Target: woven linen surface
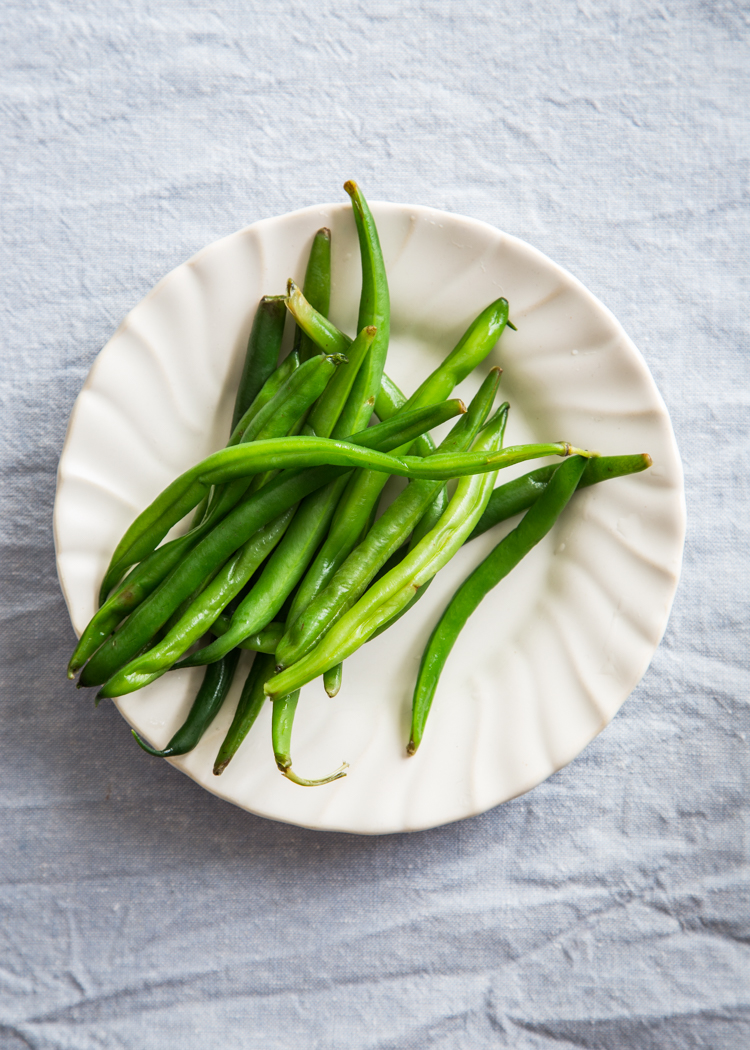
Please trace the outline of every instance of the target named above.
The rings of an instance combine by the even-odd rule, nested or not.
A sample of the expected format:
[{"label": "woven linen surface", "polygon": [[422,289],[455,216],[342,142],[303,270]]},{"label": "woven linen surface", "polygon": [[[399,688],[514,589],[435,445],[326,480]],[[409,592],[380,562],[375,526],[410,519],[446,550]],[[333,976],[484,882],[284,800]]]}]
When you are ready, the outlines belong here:
[{"label": "woven linen surface", "polygon": [[[55,2],[5,0],[0,11],[2,421],[2,732],[0,736],[0,1048],[133,1048],[523,1048],[742,1048],[750,1046],[750,930],[747,888],[749,397],[748,6],[737,0],[474,2],[271,3],[266,0]],[[72,405],[96,355],[125,315],[161,276],[206,244],[257,219],[339,197],[344,178],[357,177],[370,198],[423,203],[481,219],[530,241],[581,279],[614,312],[644,354],[670,411],[685,465],[689,523],[683,575],[669,626],[646,677],[608,728],[574,762],[529,794],[471,820],[423,833],[375,838],[316,833],[256,818],[211,796],[178,772],[138,751],[113,705],[93,706],[65,680],[64,667],[74,639],[56,577],[51,526],[56,467]]]}]

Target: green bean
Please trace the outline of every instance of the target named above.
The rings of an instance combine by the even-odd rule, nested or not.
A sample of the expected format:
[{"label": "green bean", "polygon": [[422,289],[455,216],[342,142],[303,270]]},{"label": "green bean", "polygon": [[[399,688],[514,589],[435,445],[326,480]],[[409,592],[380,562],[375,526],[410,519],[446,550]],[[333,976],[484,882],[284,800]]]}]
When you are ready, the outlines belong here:
[{"label": "green bean", "polygon": [[[226,606],[239,592],[273,549],[290,526],[294,516],[294,508],[290,508],[255,533],[229,560],[208,586],[200,591],[178,621],[160,642],[134,658],[107,680],[100,691],[100,698],[121,696],[150,684],[171,668],[187,649],[207,631]],[[234,648],[233,644],[224,649],[222,657]]]},{"label": "green bean", "polygon": [[[328,498],[328,486],[312,494],[306,505],[307,513],[297,512],[287,532],[287,542],[275,550],[269,559],[259,579],[234,612],[230,629],[205,647],[181,660],[178,667],[188,667],[214,662],[250,635],[262,630],[277,614],[304,571],[312,555],[319,545],[328,528],[333,509]],[[325,510],[320,514],[318,504],[323,504]]]},{"label": "green bean", "polygon": [[[290,616],[292,626],[321,590],[326,587],[354,547],[373,505],[389,478],[367,471],[354,477],[340,503],[330,532],[298,590]],[[508,300],[502,297],[491,303],[468,326],[453,350],[405,403],[405,409],[439,400],[450,394],[456,384],[466,378],[494,347],[507,323]],[[331,332],[332,325],[325,324],[308,309],[301,309],[300,298],[296,295],[296,307],[311,326],[311,330]],[[379,394],[381,411],[389,411],[381,382]]]},{"label": "green bean", "polygon": [[280,350],[286,314],[283,297],[277,296],[264,296],[260,301],[256,310],[250,334],[242,373],[237,392],[231,425],[233,429],[253,402],[265,383],[274,371]]},{"label": "green bean", "polygon": [[222,774],[234,756],[255,722],[265,702],[263,684],[266,676],[273,667],[273,655],[259,654],[254,660],[241,694],[232,722],[217,755],[212,772],[217,776]]},{"label": "green bean", "polygon": [[[261,389],[244,413],[232,427],[231,435],[241,434],[245,431],[255,417],[278,392],[300,365],[299,355],[293,351],[284,359],[266,381]],[[230,435],[230,443],[237,443],[237,441],[232,441]]]},{"label": "green bean", "polygon": [[[169,575],[143,599],[117,633],[108,638],[91,658],[83,670],[80,681],[83,686],[102,684],[138,653],[169,618],[180,603],[192,593],[215,567],[222,564],[257,530],[310,493],[346,473],[347,467],[322,466],[310,471],[288,471],[274,479],[263,489],[248,498],[211,529],[172,569]],[[367,428],[352,437],[365,448],[394,448],[455,414],[448,402],[406,414],[402,417]],[[246,446],[236,446],[223,451],[236,455]],[[291,441],[320,441],[324,439],[296,438]]]},{"label": "green bean", "polygon": [[379,390],[390,338],[390,301],[387,277],[377,229],[365,197],[355,182],[349,180],[343,185],[352,202],[352,208],[359,241],[362,271],[362,283],[357,326],[357,332],[368,326],[374,326],[377,330],[370,352],[356,378],[349,400],[354,415],[347,421],[348,433],[358,430],[368,422],[371,417],[375,398]]},{"label": "green bean", "polygon": [[[261,389],[245,412],[233,426],[228,444],[239,443],[232,439],[237,434],[240,440],[249,440],[251,435],[250,424],[265,405],[271,400],[293,372],[299,367],[299,357],[297,353],[291,353],[264,383]],[[211,507],[210,519],[215,518],[217,512],[222,512],[224,508],[216,508],[216,503],[219,494],[213,490],[206,494],[198,505],[191,520],[190,531],[207,521],[207,510]],[[262,436],[279,436],[271,432]],[[115,569],[110,562],[110,571]],[[102,591],[106,580],[102,583]],[[246,430],[248,437],[244,437]]]},{"label": "green bean", "polygon": [[164,749],[158,750],[151,747],[133,730],[133,735],[136,741],[143,750],[156,757],[169,757],[183,755],[194,749],[222,707],[231,686],[238,662],[239,652],[235,651],[226,656],[222,661],[207,668],[202,683],[185,721],[172,737]]},{"label": "green bean", "polygon": [[[318,389],[318,383],[330,379],[333,369],[342,359],[335,355],[328,358],[319,358],[298,375],[298,364],[292,359],[288,368],[283,366],[272,376],[274,391],[263,406],[255,413],[258,397],[230,436],[229,446],[263,437],[267,438],[283,436],[310,403],[306,391]],[[135,521],[126,532],[115,551],[101,585],[100,596],[108,594],[127,568],[150,554],[173,526],[186,514],[181,497],[171,503],[169,486]],[[219,492],[214,492],[203,519],[195,528],[201,535],[219,518],[235,505],[247,489],[248,484],[244,480]],[[321,360],[328,360],[329,365],[321,367]],[[189,489],[186,500],[193,501]],[[273,384],[270,379],[263,391]],[[282,373],[285,377],[282,382],[279,377]]]},{"label": "green bean", "polygon": [[310,787],[324,785],[345,776],[345,771],[349,766],[345,763],[329,776],[315,780],[302,779],[292,771],[291,748],[291,735],[295,712],[299,698],[299,689],[291,694],[277,697],[273,703],[272,726],[272,743],[277,767],[282,774],[297,785]]},{"label": "green bean", "polygon": [[495,587],[550,530],[577,487],[587,461],[581,457],[574,457],[557,468],[542,494],[527,512],[518,526],[504,538],[467,578],[454,594],[433,631],[422,656],[413,702],[411,738],[407,750],[410,755],[415,753],[422,739],[426,721],[443,667],[460,632],[471,614],[490,590]]},{"label": "green bean", "polygon": [[[351,609],[343,615],[310,653],[266,682],[266,692],[272,699],[294,691],[350,655],[366,642],[378,627],[389,620],[406,605],[415,591],[435,575],[459,548],[482,514],[491,493],[496,474],[486,473],[461,478],[446,511],[437,525],[400,564],[367,591]],[[497,456],[506,417],[500,412],[484,429],[475,443],[475,449],[483,451],[489,456]]]},{"label": "green bean", "polygon": [[[288,620],[287,632],[280,642],[276,652],[277,671],[294,663],[309,652],[330,628],[362,595],[379,569],[410,535],[442,486],[441,481],[413,481],[398,496],[341,564],[328,583],[317,595],[298,618]],[[492,369],[469,408],[442,443],[437,454],[461,451],[471,445],[486,419],[497,391],[500,378],[500,369]]]},{"label": "green bean", "polygon": [[[83,633],[68,665],[68,677],[73,678],[78,670],[131,610],[164,579],[174,566],[242,497],[248,486],[247,479],[238,479],[219,490],[214,490],[215,500],[202,523],[185,536],[172,541],[163,548],[145,555],[147,560],[131,573],[100,608]],[[294,372],[265,407],[274,411],[259,413],[247,429],[251,437],[270,437],[282,435],[323,392],[340,359],[336,356],[328,358],[319,356]],[[141,553],[136,540],[136,553]]]},{"label": "green bean", "polygon": [[[486,509],[467,542],[477,537],[498,523],[526,510],[534,503],[545,490],[558,465],[554,464],[539,468],[496,488],[493,492]],[[651,457],[646,453],[622,456],[602,456],[588,459],[578,485],[579,489],[610,479],[639,472],[649,468],[652,463]]]},{"label": "green bean", "polygon": [[[374,503],[388,480],[383,474],[368,471],[355,475],[340,503],[330,532],[298,591],[291,615],[292,625],[314,599],[326,586],[356,544]],[[445,397],[486,357],[497,341],[506,325],[508,316],[508,301],[500,297],[483,310],[467,329],[455,347],[406,402],[406,409],[440,400]]]},{"label": "green bean", "polygon": [[[273,621],[259,632],[250,635],[241,642],[238,647],[242,649],[269,654],[274,654],[279,641],[284,633],[285,627],[284,623]],[[227,632],[231,623],[231,616],[224,612],[212,624],[211,631],[217,636]]]},{"label": "green bean", "polygon": [[340,662],[333,667],[325,671],[323,675],[324,688],[328,696],[332,698],[336,696],[340,690],[342,682],[343,670],[343,663]]},{"label": "green bean", "polygon": [[427,377],[407,401],[407,408],[435,401],[443,397],[471,373],[476,366],[481,363],[496,344],[506,326],[508,317],[508,301],[503,296],[490,304],[475,318],[454,348],[433,373]]},{"label": "green bean", "polygon": [[362,330],[347,350],[346,359],[348,363],[339,368],[324,393],[319,399],[306,421],[305,433],[326,438],[331,435],[348,397],[359,370],[370,351],[376,332],[374,326],[368,326]]},{"label": "green bean", "polygon": [[[331,284],[331,231],[325,227],[318,230],[313,239],[305,275],[303,290],[306,298],[322,315],[327,316],[330,304]],[[301,361],[305,361],[319,352],[317,346],[298,326],[295,331],[293,348],[299,352]]]},{"label": "green bean", "polygon": [[265,440],[222,450],[209,456],[190,471],[203,484],[217,484],[271,469],[298,469],[323,465],[364,468],[373,472],[410,478],[426,478],[434,480],[444,480],[491,471],[529,460],[553,455],[566,456],[576,453],[591,457],[594,453],[579,449],[564,441],[510,446],[498,452],[488,453],[471,452],[420,457],[380,452],[347,441],[309,437],[292,437]]},{"label": "green bean", "polygon": [[[249,635],[262,629],[276,616],[284,602],[297,584],[328,529],[335,509],[335,501],[330,500],[327,487],[311,495],[297,513],[286,535],[285,540],[274,552],[264,569],[261,577],[234,612],[230,629],[204,648],[182,659],[179,667],[195,666],[218,659]],[[452,403],[442,402],[447,408]]]}]

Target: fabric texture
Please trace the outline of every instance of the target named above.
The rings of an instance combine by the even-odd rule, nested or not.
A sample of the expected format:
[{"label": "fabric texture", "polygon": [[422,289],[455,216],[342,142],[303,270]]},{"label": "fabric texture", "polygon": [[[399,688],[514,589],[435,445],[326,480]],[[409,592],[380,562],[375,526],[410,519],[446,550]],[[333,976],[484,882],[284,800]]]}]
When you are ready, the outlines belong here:
[{"label": "fabric texture", "polygon": [[[8,0],[0,7],[2,218],[0,285],[2,728],[0,736],[0,1048],[72,1050],[226,1047],[370,1049],[514,1047],[518,1050],[655,1048],[732,1050],[750,1045],[748,838],[749,361],[748,7],[737,0],[479,2],[447,0],[302,5],[261,0],[111,0],[107,4]],[[210,796],[172,768],[140,752],[111,704],[96,710],[64,677],[74,637],[56,579],[51,523],[56,466],[73,402],[97,353],[123,318],[161,276],[206,244],[256,219],[343,196],[341,182],[356,177],[370,198],[422,203],[476,217],[528,240],[578,276],[616,315],[644,354],[670,411],[685,465],[689,523],[683,575],[668,630],[646,676],[609,728],[570,765],[532,792],[479,817],[428,832],[372,839],[307,831],[256,818]]]}]

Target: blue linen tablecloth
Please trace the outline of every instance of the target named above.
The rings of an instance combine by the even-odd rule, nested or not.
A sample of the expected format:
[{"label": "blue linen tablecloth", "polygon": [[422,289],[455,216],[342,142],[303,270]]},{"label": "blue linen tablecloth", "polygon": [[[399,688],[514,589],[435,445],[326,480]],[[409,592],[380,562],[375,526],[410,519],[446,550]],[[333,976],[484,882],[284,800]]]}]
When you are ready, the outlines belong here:
[{"label": "blue linen tablecloth", "polygon": [[[2,6],[1,155],[2,509],[2,728],[0,746],[0,1048],[230,1048],[403,1048],[742,1048],[750,1046],[748,865],[748,426],[749,8],[736,0],[485,3],[449,0],[300,5],[254,0],[81,3],[7,0]],[[476,818],[425,833],[371,839],[306,831],[256,818],[210,796],[175,770],[140,753],[112,705],[92,706],[65,681],[63,669],[74,639],[56,578],[51,526],[56,466],[71,408],[92,361],[125,314],[161,276],[209,242],[257,219],[338,196],[343,178],[356,176],[371,199],[420,202],[479,218],[526,239],[574,273],[612,309],[645,355],[671,413],[685,465],[689,523],[683,576],[669,627],[647,675],[609,728],[568,767],[527,795]]]}]

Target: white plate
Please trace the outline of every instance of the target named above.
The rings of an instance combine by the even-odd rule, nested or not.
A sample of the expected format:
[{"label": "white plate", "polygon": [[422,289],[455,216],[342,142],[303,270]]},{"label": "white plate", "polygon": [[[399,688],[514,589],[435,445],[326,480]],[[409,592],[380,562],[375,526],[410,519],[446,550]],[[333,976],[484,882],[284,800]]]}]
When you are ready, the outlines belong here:
[{"label": "white plate", "polygon": [[[270,704],[222,777],[212,776],[212,761],[231,719],[241,683],[239,674],[228,703],[195,751],[173,763],[209,790],[257,814],[313,828],[372,834],[422,829],[476,814],[532,788],[572,759],[611,719],[644,673],[664,631],[677,584],[684,537],[684,501],[681,465],[668,414],[644,361],[615,318],[577,280],[529,245],[480,222],[418,206],[374,204],[392,291],[392,340],[386,371],[408,393],[447,352],[480,309],[501,294],[507,296],[518,333],[506,331],[486,365],[457,390],[467,401],[492,363],[504,367],[502,394],[512,403],[506,442],[561,439],[608,454],[650,452],[655,466],[645,473],[605,483],[578,493],[553,531],[485,601],[461,635],[443,674],[422,746],[414,758],[405,757],[412,687],[424,642],[453,589],[511,526],[501,526],[462,549],[407,618],[346,661],[342,692],[331,701],[317,681],[304,689],[292,738],[295,770],[302,776],[321,777],[347,759],[350,775],[329,786],[303,790],[277,773],[270,748]],[[98,585],[115,544],[136,514],[180,472],[224,443],[254,306],[262,294],[282,292],[289,275],[301,283],[312,233],[323,224],[332,229],[333,262],[332,320],[354,335],[360,275],[358,247],[350,207],[337,203],[264,220],[209,246],[165,277],[127,317],[97,359],[74,408],[60,464],[54,523],[58,571],[74,627],[79,634],[94,611]],[[154,744],[162,748],[185,717],[203,670],[172,672],[146,689],[117,701],[124,718]]]}]

